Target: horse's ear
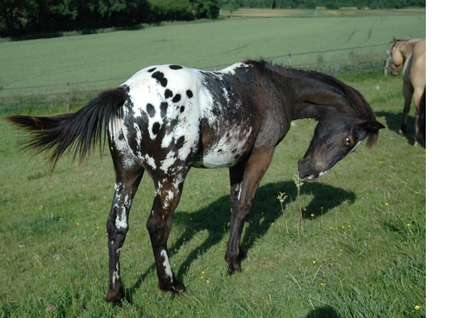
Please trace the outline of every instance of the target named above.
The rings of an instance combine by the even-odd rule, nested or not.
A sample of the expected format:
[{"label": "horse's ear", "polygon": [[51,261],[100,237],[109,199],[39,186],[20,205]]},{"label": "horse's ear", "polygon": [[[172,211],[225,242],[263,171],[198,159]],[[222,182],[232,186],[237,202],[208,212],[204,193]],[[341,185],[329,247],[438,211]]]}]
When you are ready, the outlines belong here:
[{"label": "horse's ear", "polygon": [[397,41],[398,40],[394,37],[396,36],[393,36],[393,43],[395,44]]},{"label": "horse's ear", "polygon": [[379,129],[385,128],[385,126],[379,122],[375,120],[369,120],[360,124],[360,128],[361,127],[370,132],[378,132]]}]

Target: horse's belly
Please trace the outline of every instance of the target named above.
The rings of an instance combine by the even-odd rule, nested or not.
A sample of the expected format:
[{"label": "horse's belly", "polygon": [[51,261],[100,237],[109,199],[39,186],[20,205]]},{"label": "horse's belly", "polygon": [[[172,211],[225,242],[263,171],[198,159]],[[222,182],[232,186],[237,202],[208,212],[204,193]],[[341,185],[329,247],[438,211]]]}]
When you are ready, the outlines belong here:
[{"label": "horse's belly", "polygon": [[206,156],[196,158],[196,160],[193,164],[194,167],[211,168],[217,168],[230,167],[236,165],[241,157],[242,154],[229,152],[225,153],[221,153],[215,152],[217,153],[211,153],[204,155]]},{"label": "horse's belly", "polygon": [[208,145],[204,145],[203,151],[195,159],[193,165],[194,167],[215,168],[230,167],[235,165],[248,153],[251,144],[250,139],[252,128],[249,128],[247,131],[231,130],[219,138]]}]

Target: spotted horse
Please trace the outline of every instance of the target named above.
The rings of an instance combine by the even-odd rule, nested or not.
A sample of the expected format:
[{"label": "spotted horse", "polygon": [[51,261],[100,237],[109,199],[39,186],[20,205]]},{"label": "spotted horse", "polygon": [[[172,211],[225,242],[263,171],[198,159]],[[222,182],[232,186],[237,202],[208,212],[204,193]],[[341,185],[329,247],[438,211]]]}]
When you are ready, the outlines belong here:
[{"label": "spotted horse", "polygon": [[115,172],[115,187],[111,210],[107,222],[109,257],[109,284],[106,299],[110,302],[120,303],[126,297],[120,274],[120,252],[129,228],[128,218],[133,199],[145,171],[153,178],[155,190],[154,200],[146,225],[149,233],[157,270],[159,289],[179,294],[185,291],[185,286],[175,278],[169,260],[167,245],[173,214],[180,200],[185,179],[191,167],[214,168],[229,168],[231,217],[229,237],[225,254],[229,274],[241,271],[241,262],[246,252],[239,246],[244,223],[250,211],[259,184],[270,164],[276,147],[288,132],[292,119],[313,118],[318,121],[310,146],[298,164],[300,178],[310,180],[321,176],[352,151],[367,137],[367,147],[376,144],[379,129],[384,127],[376,118],[370,106],[357,90],[330,76],[316,72],[282,67],[263,60],[255,61],[251,60],[235,64],[220,71],[210,72],[173,65],[152,66],[141,70],[117,88],[104,91],[77,112],[48,117],[10,116],[7,120],[31,131],[31,137],[24,147],[37,152],[48,152],[51,170],[65,152],[71,150],[82,161],[96,142],[103,150],[107,137]]}]

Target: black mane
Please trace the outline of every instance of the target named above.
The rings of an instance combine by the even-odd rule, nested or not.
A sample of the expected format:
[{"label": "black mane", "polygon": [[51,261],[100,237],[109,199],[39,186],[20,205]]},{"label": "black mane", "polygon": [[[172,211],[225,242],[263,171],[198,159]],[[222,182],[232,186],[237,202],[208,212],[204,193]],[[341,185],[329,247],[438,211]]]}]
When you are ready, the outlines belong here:
[{"label": "black mane", "polygon": [[[376,117],[370,105],[359,91],[330,75],[316,71],[297,69],[290,67],[286,67],[282,65],[277,65],[263,59],[258,60],[248,60],[244,63],[251,65],[260,72],[264,73],[270,77],[270,72],[278,72],[293,77],[304,77],[319,81],[320,82],[341,92],[344,97],[348,100],[348,104],[360,119],[365,120],[376,120]],[[370,146],[376,143],[378,134],[369,134],[367,146]]]}]

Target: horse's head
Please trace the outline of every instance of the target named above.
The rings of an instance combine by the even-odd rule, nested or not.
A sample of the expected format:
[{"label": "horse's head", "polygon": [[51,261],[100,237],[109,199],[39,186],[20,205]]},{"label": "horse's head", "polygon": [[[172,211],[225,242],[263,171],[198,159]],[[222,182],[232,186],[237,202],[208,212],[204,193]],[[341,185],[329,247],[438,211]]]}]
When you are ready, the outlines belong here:
[{"label": "horse's head", "polygon": [[362,120],[340,114],[334,114],[326,119],[320,120],[315,130],[314,136],[308,149],[305,155],[298,163],[299,175],[301,179],[311,180],[319,177],[331,169],[334,165],[356,149],[366,137],[369,137],[367,145],[371,146],[376,143],[379,129],[384,128],[384,125],[375,120],[360,121]]},{"label": "horse's head", "polygon": [[393,45],[391,48],[389,53],[391,58],[390,69],[390,74],[394,76],[398,75],[398,74],[404,63],[404,56],[401,51],[401,46],[404,44],[405,40],[397,40],[394,36],[393,41]]}]

